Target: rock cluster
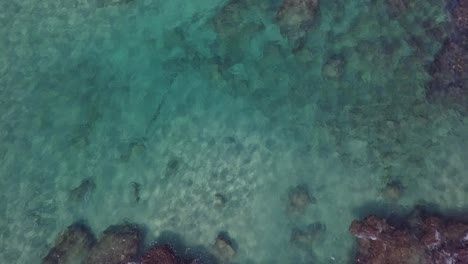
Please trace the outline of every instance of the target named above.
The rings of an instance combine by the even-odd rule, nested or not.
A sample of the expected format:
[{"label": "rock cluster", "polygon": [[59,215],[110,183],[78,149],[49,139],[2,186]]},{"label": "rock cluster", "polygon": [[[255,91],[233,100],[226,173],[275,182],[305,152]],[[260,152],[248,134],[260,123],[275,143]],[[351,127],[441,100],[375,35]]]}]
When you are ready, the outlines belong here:
[{"label": "rock cluster", "polygon": [[[166,244],[155,245],[145,252],[142,249],[143,243],[143,234],[137,226],[130,224],[123,224],[110,226],[105,230],[97,242],[92,232],[87,226],[81,223],[75,223],[68,227],[57,239],[55,245],[42,260],[41,264],[75,264],[79,263],[83,264],[199,264],[203,262],[198,257],[188,256],[185,254],[178,254],[170,245]],[[229,261],[234,255],[233,243],[230,238],[219,235],[216,241],[216,247],[223,252],[222,257]],[[220,247],[225,243],[224,247]]]},{"label": "rock cluster", "polygon": [[452,221],[445,220],[435,216],[421,217],[408,222],[402,227],[389,224],[385,219],[374,216],[370,216],[360,221],[353,221],[349,230],[357,239],[358,245],[356,259],[356,263],[375,264],[444,264],[448,263],[457,264],[464,264],[468,263],[468,224]]},{"label": "rock cluster", "polygon": [[453,1],[455,5],[451,9],[451,23],[449,31],[451,33],[444,43],[441,49],[436,56],[430,68],[430,73],[432,77],[431,81],[428,86],[427,93],[430,99],[448,98],[457,100],[466,98],[468,95],[468,1]]}]

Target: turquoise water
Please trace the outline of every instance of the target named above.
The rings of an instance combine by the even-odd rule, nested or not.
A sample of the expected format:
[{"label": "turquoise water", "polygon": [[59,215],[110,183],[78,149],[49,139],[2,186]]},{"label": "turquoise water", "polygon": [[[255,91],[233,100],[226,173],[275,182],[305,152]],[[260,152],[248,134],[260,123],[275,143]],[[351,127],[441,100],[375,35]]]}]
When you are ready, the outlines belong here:
[{"label": "turquoise water", "polygon": [[[347,230],[352,220],[371,213],[389,214],[408,211],[416,204],[429,204],[444,212],[468,208],[468,119],[464,113],[445,105],[427,103],[424,88],[430,78],[427,69],[441,45],[439,29],[444,27],[448,17],[441,0],[411,0],[403,10],[387,1],[323,1],[301,49],[294,50],[275,17],[281,1],[222,0],[180,1],[141,0],[125,1],[99,0],[61,0],[57,1],[2,1],[0,10],[0,263],[38,263],[53,244],[56,236],[74,221],[84,219],[97,234],[112,224],[128,221],[145,226],[149,242],[168,230],[179,234],[188,245],[212,246],[219,231],[227,231],[239,246],[234,261],[240,263],[352,263],[353,239]],[[292,228],[301,228],[319,221],[327,227],[323,236],[307,248],[296,247],[290,240]],[[299,184],[305,184],[316,201],[299,214],[288,210],[288,191]],[[397,199],[389,199],[384,188],[391,181],[398,181],[403,187]],[[214,205],[217,192],[227,199],[223,208]],[[77,189],[86,178],[94,184]]]}]

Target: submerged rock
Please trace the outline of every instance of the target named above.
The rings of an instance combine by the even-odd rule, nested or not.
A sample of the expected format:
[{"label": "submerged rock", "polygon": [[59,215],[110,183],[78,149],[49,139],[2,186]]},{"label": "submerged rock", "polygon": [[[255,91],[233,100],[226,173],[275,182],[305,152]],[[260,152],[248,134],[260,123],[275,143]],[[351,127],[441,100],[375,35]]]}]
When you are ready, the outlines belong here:
[{"label": "submerged rock", "polygon": [[75,201],[80,201],[87,200],[88,198],[95,189],[96,188],[96,184],[92,178],[86,178],[81,181],[80,185],[70,190],[69,196],[70,200]]},{"label": "submerged rock", "polygon": [[353,221],[349,230],[357,239],[358,245],[356,259],[356,263],[377,264],[391,264],[395,263],[404,264],[443,264],[447,263],[458,264],[468,264],[468,225],[463,223],[447,220],[432,216],[420,219],[418,225],[412,224],[413,228],[397,227],[388,224],[385,219],[374,216],[370,216],[360,221]]},{"label": "submerged rock", "polygon": [[81,263],[86,257],[91,248],[95,242],[94,236],[88,227],[83,224],[79,223],[74,223],[67,228],[57,239],[54,246],[43,259],[41,263],[44,264],[68,264]]},{"label": "submerged rock", "polygon": [[457,101],[466,100],[468,96],[468,1],[454,1],[454,6],[451,10],[451,24],[449,37],[445,41],[441,49],[436,56],[430,68],[430,73],[432,78],[427,88],[427,94],[430,99],[435,100],[448,98]]},{"label": "submerged rock", "polygon": [[403,193],[404,187],[399,181],[389,181],[382,190],[381,193],[383,198],[390,201],[395,201],[399,199]]},{"label": "submerged rock", "polygon": [[309,193],[308,188],[306,185],[302,184],[298,185],[290,190],[288,194],[289,202],[289,211],[295,212],[302,213],[305,211],[309,204],[313,203],[317,203],[315,197],[311,196]]},{"label": "submerged rock", "polygon": [[120,264],[129,262],[137,255],[142,238],[142,236],[138,228],[132,225],[125,224],[123,225],[118,225],[112,226],[106,229],[101,237],[91,251],[85,263],[88,264]]},{"label": "submerged rock", "polygon": [[306,38],[306,34],[312,27],[319,8],[319,0],[283,0],[281,5],[276,15],[277,20],[282,34],[287,37],[294,51],[302,47]]},{"label": "submerged rock", "polygon": [[327,79],[337,79],[341,78],[344,72],[344,68],[345,64],[343,58],[339,56],[332,56],[332,57],[328,59],[322,68],[322,76]]},{"label": "submerged rock", "polygon": [[214,248],[216,253],[216,254],[221,261],[221,262],[226,263],[224,262],[229,262],[232,260],[236,253],[234,242],[226,232],[220,232],[215,240]]},{"label": "submerged rock", "polygon": [[451,97],[456,98],[466,96],[468,95],[468,53],[457,44],[449,40],[444,43],[442,48],[439,52],[431,66],[430,71],[432,79],[429,85],[429,96],[434,97]]},{"label": "submerged rock", "polygon": [[319,222],[315,222],[302,229],[298,228],[296,228],[292,229],[290,238],[290,242],[298,247],[306,249],[310,249],[314,242],[318,240],[323,234],[326,230],[326,226],[323,223]]}]

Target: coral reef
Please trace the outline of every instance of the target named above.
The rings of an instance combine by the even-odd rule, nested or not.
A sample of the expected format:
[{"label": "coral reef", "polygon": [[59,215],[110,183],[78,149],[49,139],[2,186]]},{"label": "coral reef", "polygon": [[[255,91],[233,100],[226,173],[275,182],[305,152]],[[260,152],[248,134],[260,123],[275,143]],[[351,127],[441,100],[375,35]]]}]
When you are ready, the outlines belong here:
[{"label": "coral reef", "polygon": [[227,198],[223,195],[219,193],[216,193],[214,196],[214,206],[217,208],[223,208],[225,205],[227,201]]},{"label": "coral reef", "polygon": [[349,230],[357,239],[358,245],[356,259],[356,263],[377,264],[392,264],[396,263],[405,264],[439,264],[446,263],[461,264],[468,263],[468,224],[444,219],[434,216],[422,216],[415,219],[407,219],[407,225],[399,226],[390,225],[385,219],[374,216],[370,216],[360,221],[353,221]]},{"label": "coral reef", "polygon": [[290,189],[288,195],[289,201],[288,208],[290,212],[293,212],[302,213],[305,211],[309,204],[314,203],[316,203],[316,198],[309,194],[308,188],[306,185],[302,184],[301,185],[297,185],[296,187]]},{"label": "coral reef", "polygon": [[93,234],[88,227],[81,223],[74,223],[67,228],[57,239],[54,246],[43,259],[41,263],[44,264],[56,264],[81,263],[86,257],[91,248],[95,242],[95,238]]},{"label": "coral reef", "polygon": [[282,4],[277,12],[276,17],[282,34],[287,37],[293,50],[298,50],[302,47],[306,38],[306,34],[312,27],[319,8],[319,0],[283,0]]},{"label": "coral reef", "polygon": [[96,244],[91,250],[85,263],[88,264],[116,264],[125,263],[131,261],[138,253],[142,237],[139,229],[132,225],[126,224],[122,225],[109,226],[103,233],[103,234]]}]

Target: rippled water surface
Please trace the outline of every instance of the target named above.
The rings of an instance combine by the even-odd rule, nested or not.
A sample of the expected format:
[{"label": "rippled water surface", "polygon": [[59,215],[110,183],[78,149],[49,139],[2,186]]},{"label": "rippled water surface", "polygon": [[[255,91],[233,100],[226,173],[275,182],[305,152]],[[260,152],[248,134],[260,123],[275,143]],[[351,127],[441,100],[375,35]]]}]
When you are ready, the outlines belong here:
[{"label": "rippled water surface", "polygon": [[[282,11],[280,0],[202,0],[198,1],[126,0],[97,0],[21,1],[13,0],[0,2],[0,263],[38,263],[53,245],[57,235],[74,221],[83,220],[97,233],[114,224],[126,221],[144,226],[148,244],[166,231],[176,233],[188,245],[199,245],[210,251],[218,233],[226,230],[238,246],[233,263],[351,263],[354,238],[347,232],[351,221],[371,213],[389,214],[408,211],[416,204],[432,205],[442,210],[459,210],[468,207],[468,120],[465,114],[455,109],[427,102],[424,89],[431,78],[427,69],[442,44],[442,33],[448,18],[444,4],[435,0],[397,1],[393,0],[321,1],[302,26],[294,11]],[[321,223],[320,237],[301,244],[291,235],[313,223]],[[310,199],[304,207],[290,202],[297,186],[306,190]]]}]

